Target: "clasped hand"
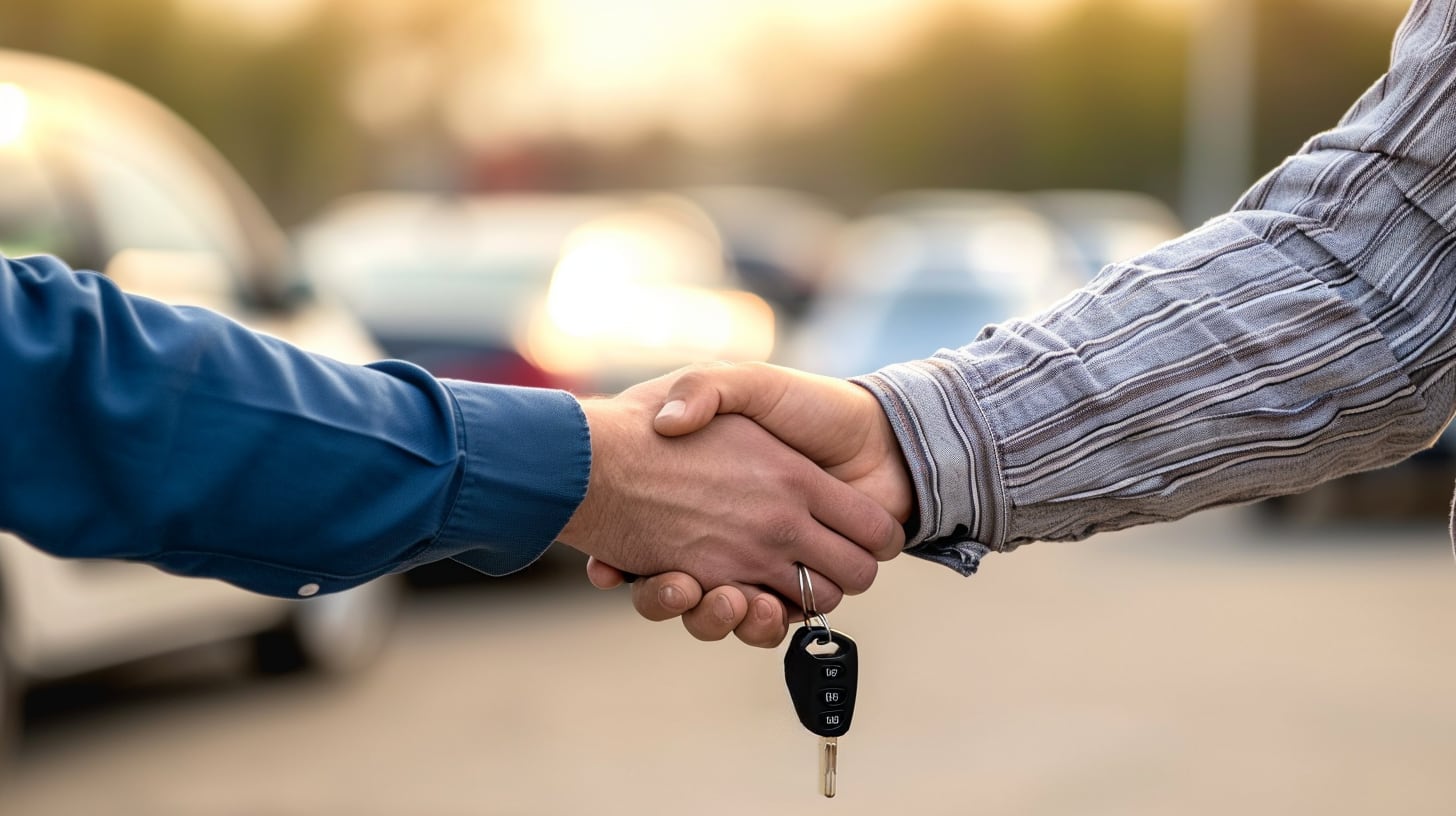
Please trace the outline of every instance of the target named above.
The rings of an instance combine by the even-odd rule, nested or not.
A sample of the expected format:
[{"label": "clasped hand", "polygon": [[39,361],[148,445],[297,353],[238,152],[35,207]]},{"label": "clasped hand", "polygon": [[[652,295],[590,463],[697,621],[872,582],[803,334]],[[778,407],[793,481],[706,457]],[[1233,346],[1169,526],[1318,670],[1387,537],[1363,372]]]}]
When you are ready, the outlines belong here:
[{"label": "clasped hand", "polygon": [[640,385],[612,399],[584,402],[592,436],[593,464],[587,496],[559,539],[590,554],[587,573],[595,586],[606,590],[622,584],[625,570],[648,577],[633,584],[633,604],[642,616],[660,621],[681,615],[686,629],[701,640],[718,640],[732,632],[749,645],[776,646],[803,611],[783,598],[798,598],[797,563],[810,569],[819,611],[832,611],[843,595],[864,592],[875,578],[878,562],[896,556],[904,545],[903,525],[912,511],[913,494],[903,455],[877,399],[865,389],[845,381],[763,364],[695,366]]}]

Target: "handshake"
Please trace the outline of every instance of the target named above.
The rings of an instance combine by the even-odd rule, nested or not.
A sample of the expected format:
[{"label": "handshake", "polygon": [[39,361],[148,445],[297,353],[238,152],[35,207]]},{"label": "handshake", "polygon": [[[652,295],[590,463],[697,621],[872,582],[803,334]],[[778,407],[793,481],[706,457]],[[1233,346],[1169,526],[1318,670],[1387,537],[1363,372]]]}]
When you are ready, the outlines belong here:
[{"label": "handshake", "polygon": [[626,573],[650,576],[632,586],[637,612],[654,621],[681,615],[688,631],[701,640],[720,640],[733,631],[745,644],[776,646],[803,611],[785,598],[798,598],[798,563],[810,570],[819,611],[831,611],[845,595],[862,593],[874,582],[879,562],[895,557],[905,545],[904,524],[912,514],[914,495],[901,447],[876,397],[848,381],[753,363],[695,366],[636,386],[615,397],[582,402],[590,429],[593,461],[586,496],[557,539],[590,555],[586,572],[594,585],[606,590],[624,583]]}]

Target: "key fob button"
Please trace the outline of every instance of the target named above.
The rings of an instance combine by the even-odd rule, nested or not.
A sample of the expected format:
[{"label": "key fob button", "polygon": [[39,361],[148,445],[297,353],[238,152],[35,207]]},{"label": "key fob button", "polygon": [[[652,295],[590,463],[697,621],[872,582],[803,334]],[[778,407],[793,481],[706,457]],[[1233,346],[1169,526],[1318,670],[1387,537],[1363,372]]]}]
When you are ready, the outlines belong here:
[{"label": "key fob button", "polygon": [[834,711],[830,712],[823,712],[820,716],[820,726],[825,732],[830,733],[836,732],[842,730],[846,725],[846,716],[844,712],[840,711]]},{"label": "key fob button", "polygon": [[820,691],[820,702],[826,708],[838,708],[846,705],[846,696],[843,689],[837,688],[827,688]]}]

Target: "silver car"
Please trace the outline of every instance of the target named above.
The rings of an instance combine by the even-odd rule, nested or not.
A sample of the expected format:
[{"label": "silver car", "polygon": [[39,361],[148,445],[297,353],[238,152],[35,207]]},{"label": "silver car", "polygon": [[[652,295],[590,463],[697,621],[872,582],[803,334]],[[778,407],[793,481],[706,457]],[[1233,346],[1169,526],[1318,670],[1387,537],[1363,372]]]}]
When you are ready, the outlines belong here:
[{"label": "silver car", "polygon": [[887,364],[930,356],[940,348],[958,346],[972,339],[983,326],[1017,316],[1031,316],[1084,283],[1065,243],[1047,221],[1015,195],[969,191],[935,191],[900,194],[880,202],[870,215],[850,225],[843,236],[818,297],[807,312],[797,334],[780,359],[788,365],[834,376],[850,376],[869,372]]},{"label": "silver car", "polygon": [[[11,257],[34,253],[54,254],[76,267],[103,270],[129,290],[168,301],[208,306],[305,348],[353,362],[381,356],[361,325],[345,311],[311,296],[292,272],[288,241],[255,197],[211,147],[167,110],[137,91],[90,69],[49,58],[0,50],[0,250]],[[10,535],[0,534],[0,732],[14,728],[15,704],[25,683],[70,675],[187,647],[244,636],[256,638],[261,668],[277,670],[310,664],[339,671],[359,666],[378,651],[394,614],[395,583],[387,580],[323,599],[287,601],[251,594],[216,581],[183,579],[137,563],[56,560]]]}]

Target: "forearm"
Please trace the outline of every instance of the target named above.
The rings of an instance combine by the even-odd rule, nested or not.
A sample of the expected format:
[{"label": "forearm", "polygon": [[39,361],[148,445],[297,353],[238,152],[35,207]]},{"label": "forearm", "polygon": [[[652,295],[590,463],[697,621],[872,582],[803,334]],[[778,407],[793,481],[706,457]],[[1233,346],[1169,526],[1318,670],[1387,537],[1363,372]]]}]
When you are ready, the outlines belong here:
[{"label": "forearm", "polygon": [[[309,354],[204,310],[180,308],[126,295],[98,275],[72,272],[50,258],[3,263],[0,297],[7,323],[0,331],[0,412],[7,428],[1,459],[0,524],[50,552],[73,557],[115,557],[146,561],[176,572],[217,577],[269,594],[291,595],[306,582],[330,591],[472,547],[485,547],[497,572],[523,566],[545,548],[579,501],[589,461],[584,421],[569,395],[438,382],[416,367],[394,361],[361,368]],[[524,465],[538,466],[550,478],[512,477]],[[521,438],[523,433],[551,437],[539,443]],[[511,417],[532,417],[523,429]]]},{"label": "forearm", "polygon": [[1447,418],[1450,405],[1427,399],[1410,378],[1413,362],[1396,359],[1385,336],[1353,305],[1250,231],[1239,217],[1217,222],[1163,251],[1178,254],[1209,243],[1205,261],[1180,268],[1163,252],[1117,271],[1047,315],[997,326],[974,344],[867,378],[893,420],[916,482],[922,529],[915,541],[962,537],[1002,551],[1032,540],[1073,539],[1138,523],[1176,518],[1201,508],[1298,490],[1338,474],[1392,462],[1427,444]]},{"label": "forearm", "polygon": [[1442,45],[1449,33],[1405,30],[1392,72],[1334,130],[1317,138],[1252,190],[1234,212],[1140,258],[1109,268],[1094,282],[1040,317],[991,327],[970,345],[864,378],[892,420],[911,468],[920,509],[919,552],[969,572],[985,549],[1004,550],[1037,539],[1072,539],[1143,522],[1175,518],[1201,508],[1295,491],[1343,473],[1389,464],[1427,445],[1451,417],[1456,270],[1451,263],[1451,145],[1456,143],[1448,82],[1456,68]]}]

